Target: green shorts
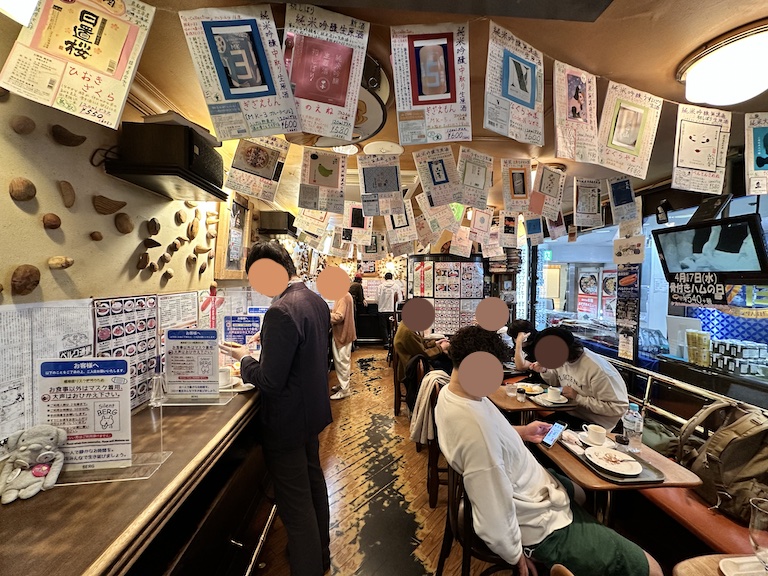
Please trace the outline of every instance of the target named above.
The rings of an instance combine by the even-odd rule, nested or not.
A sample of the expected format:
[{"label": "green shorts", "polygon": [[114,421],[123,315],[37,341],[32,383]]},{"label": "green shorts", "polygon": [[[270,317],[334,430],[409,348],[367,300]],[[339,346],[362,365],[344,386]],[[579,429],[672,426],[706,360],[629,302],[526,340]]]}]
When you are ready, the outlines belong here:
[{"label": "green shorts", "polygon": [[555,473],[556,478],[563,483],[571,498],[571,509],[574,517],[571,524],[552,533],[533,549],[532,558],[545,564],[548,570],[556,563],[562,564],[577,576],[649,576],[649,567],[647,559],[642,549],[613,530],[599,523],[573,500],[573,487],[570,480]]}]

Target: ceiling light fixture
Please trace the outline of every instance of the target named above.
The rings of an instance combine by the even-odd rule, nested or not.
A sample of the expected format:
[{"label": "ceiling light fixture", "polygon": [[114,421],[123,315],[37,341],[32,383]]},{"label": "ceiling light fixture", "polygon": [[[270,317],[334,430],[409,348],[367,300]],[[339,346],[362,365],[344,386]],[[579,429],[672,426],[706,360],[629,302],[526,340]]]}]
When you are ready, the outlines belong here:
[{"label": "ceiling light fixture", "polygon": [[387,141],[373,141],[366,144],[363,148],[364,154],[378,155],[391,154],[400,155],[404,152],[404,148],[398,144]]},{"label": "ceiling light fixture", "polygon": [[755,56],[768,52],[768,18],[734,30],[712,40],[691,54],[679,65],[676,76],[677,80],[686,85],[686,99],[691,102],[722,106],[727,106],[746,101],[768,90],[768,76],[755,66]]},{"label": "ceiling light fixture", "polygon": [[354,144],[350,144],[344,145],[333,146],[332,149],[334,152],[350,156],[355,155],[359,152],[358,146]]}]

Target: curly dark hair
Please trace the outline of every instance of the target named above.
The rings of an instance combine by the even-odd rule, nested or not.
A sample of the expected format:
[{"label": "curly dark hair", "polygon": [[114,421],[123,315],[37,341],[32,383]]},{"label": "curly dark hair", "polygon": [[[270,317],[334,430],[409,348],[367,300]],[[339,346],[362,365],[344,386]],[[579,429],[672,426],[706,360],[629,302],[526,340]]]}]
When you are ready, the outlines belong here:
[{"label": "curly dark hair", "polygon": [[246,274],[255,261],[263,258],[267,258],[276,262],[286,269],[289,278],[295,276],[297,272],[294,264],[286,249],[278,241],[270,241],[268,242],[257,242],[251,248],[246,263],[245,268]]},{"label": "curly dark hair", "polygon": [[471,325],[459,329],[450,339],[450,347],[448,353],[453,363],[454,367],[458,367],[467,356],[475,352],[481,351],[490,353],[497,357],[501,362],[507,362],[512,358],[513,350],[503,342],[500,335],[493,331],[488,331],[477,325]]}]

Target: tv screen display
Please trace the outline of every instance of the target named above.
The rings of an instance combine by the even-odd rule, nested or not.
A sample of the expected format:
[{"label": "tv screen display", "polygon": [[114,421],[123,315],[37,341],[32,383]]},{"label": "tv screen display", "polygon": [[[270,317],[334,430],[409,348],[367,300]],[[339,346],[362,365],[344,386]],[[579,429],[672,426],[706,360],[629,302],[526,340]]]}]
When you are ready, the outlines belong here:
[{"label": "tv screen display", "polygon": [[768,259],[759,216],[755,213],[736,217],[713,220],[671,228],[659,229],[652,231],[667,280],[672,280],[676,273],[685,272],[713,271],[718,273],[721,280],[735,283],[768,278]]}]

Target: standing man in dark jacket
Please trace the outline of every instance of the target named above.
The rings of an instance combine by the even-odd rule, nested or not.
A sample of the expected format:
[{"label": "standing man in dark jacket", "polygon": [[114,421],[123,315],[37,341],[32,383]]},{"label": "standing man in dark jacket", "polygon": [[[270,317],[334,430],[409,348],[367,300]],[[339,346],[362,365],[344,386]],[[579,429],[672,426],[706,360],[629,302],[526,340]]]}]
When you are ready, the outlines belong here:
[{"label": "standing man in dark jacket", "polygon": [[266,464],[274,482],[278,512],[287,530],[289,559],[292,576],[320,576],[330,568],[329,533],[330,516],[326,483],[320,463],[318,435],[332,420],[327,381],[328,336],[330,328],[330,312],[327,303],[303,284],[296,275],[296,269],[287,251],[277,242],[264,242],[253,245],[246,263],[246,273],[257,260],[268,258],[284,267],[289,277],[288,286],[266,312],[261,333],[262,352],[259,361],[249,356],[247,347],[224,343],[220,345],[222,351],[241,361],[241,374],[244,381],[254,384],[261,394],[261,406],[258,416]]}]

